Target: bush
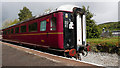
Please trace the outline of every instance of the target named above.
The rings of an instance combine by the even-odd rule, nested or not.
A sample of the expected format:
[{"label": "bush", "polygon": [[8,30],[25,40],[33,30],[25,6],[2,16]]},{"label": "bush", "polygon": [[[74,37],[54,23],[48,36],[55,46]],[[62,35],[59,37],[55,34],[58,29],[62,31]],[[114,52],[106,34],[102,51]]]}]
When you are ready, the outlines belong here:
[{"label": "bush", "polygon": [[87,39],[87,43],[88,41],[90,45],[90,51],[98,52],[102,52],[113,53],[118,53],[116,54],[120,55],[120,43],[118,43],[118,38],[117,37],[113,37],[111,38],[97,38]]}]

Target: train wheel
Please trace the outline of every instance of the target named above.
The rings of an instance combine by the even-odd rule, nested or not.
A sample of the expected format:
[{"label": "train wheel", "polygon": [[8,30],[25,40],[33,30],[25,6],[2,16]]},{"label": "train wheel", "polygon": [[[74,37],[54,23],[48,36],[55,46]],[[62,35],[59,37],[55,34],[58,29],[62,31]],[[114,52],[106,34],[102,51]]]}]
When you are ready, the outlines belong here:
[{"label": "train wheel", "polygon": [[20,46],[23,46],[21,45],[23,44],[19,43]]},{"label": "train wheel", "polygon": [[65,52],[64,53],[64,57],[66,57],[67,56]]},{"label": "train wheel", "polygon": [[78,58],[78,60],[81,60],[81,57],[79,53]]},{"label": "train wheel", "polygon": [[81,60],[81,57],[79,53],[77,52],[75,56],[76,60],[79,59],[77,60]]}]

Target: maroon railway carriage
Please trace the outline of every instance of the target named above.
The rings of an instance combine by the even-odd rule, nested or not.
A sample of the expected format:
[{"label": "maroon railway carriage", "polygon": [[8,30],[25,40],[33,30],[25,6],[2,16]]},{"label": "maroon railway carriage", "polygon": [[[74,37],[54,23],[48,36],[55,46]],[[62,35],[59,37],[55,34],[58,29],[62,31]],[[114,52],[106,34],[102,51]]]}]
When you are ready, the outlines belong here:
[{"label": "maroon railway carriage", "polygon": [[[76,51],[79,52],[79,50],[81,47],[82,46],[84,47],[86,44],[85,31],[84,22],[85,24],[83,16],[84,17],[84,11],[80,8],[74,7],[73,10],[73,12],[60,10],[58,11],[53,12],[42,16],[36,17],[30,19],[19,23],[4,29],[3,30],[3,40],[7,41],[14,42],[22,44],[29,44],[30,46],[34,46],[43,48],[52,49],[60,51],[69,52],[70,55],[73,56],[76,54]],[[79,33],[81,34],[78,34]]]}]

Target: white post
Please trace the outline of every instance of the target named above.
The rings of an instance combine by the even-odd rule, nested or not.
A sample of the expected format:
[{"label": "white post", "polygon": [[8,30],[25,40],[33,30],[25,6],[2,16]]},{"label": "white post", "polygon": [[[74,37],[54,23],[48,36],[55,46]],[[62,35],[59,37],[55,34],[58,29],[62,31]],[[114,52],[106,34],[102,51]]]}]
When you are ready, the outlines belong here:
[{"label": "white post", "polygon": [[83,15],[83,43],[84,41],[86,46],[86,17],[87,16]]},{"label": "white post", "polygon": [[77,46],[81,46],[82,44],[82,30],[81,25],[82,27],[81,22],[81,18],[80,14],[77,14]]}]

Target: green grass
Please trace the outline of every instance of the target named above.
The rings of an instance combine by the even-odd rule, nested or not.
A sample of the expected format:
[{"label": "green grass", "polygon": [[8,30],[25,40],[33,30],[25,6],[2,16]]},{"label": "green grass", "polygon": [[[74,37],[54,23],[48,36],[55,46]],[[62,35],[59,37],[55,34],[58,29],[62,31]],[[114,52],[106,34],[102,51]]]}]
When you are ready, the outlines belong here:
[{"label": "green grass", "polygon": [[87,43],[88,42],[92,45],[103,44],[101,45],[110,46],[119,46],[120,44],[118,42],[118,37],[113,37],[111,38],[95,38],[87,39]]}]

